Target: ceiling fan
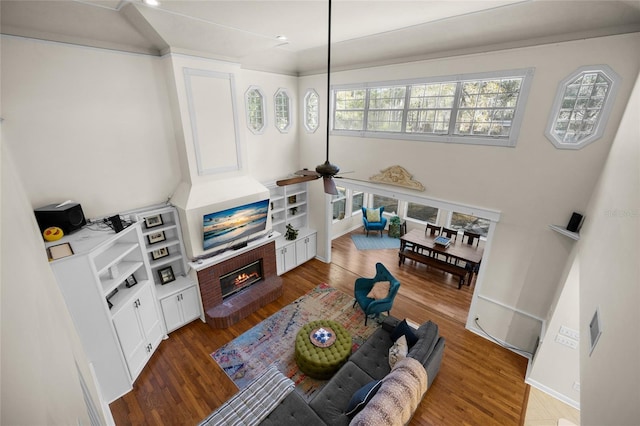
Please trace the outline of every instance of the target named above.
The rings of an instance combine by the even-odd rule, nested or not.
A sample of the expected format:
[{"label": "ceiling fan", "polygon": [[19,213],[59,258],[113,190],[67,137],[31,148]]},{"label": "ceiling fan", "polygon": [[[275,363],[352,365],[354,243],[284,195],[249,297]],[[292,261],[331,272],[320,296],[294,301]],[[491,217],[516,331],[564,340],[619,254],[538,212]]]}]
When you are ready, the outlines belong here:
[{"label": "ceiling fan", "polygon": [[329,158],[329,142],[330,120],[330,78],[331,56],[331,0],[328,0],[328,36],[327,83],[326,139],[326,161],[316,167],[314,171],[305,168],[294,173],[297,176],[276,181],[277,186],[283,186],[297,183],[310,181],[322,178],[324,185],[324,192],[328,194],[339,195],[334,180],[334,178],[340,170],[337,165],[330,163]]}]

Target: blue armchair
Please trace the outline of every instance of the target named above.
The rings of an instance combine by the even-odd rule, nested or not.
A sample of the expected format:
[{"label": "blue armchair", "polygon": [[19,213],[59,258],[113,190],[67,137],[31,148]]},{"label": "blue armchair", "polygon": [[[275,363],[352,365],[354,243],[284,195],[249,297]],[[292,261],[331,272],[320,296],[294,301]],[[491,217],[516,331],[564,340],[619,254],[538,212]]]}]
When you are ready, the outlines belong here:
[{"label": "blue armchair", "polygon": [[[376,265],[376,275],[372,278],[365,278],[361,277],[356,279],[354,289],[355,301],[353,307],[359,304],[365,314],[365,326],[369,316],[373,316],[378,317],[380,313],[385,312],[389,314],[393,304],[394,299],[400,287],[400,282],[394,277],[390,273],[384,265],[378,262]],[[388,294],[385,298],[377,299],[367,297],[375,283],[386,281],[390,283]]]},{"label": "blue armchair", "polygon": [[[377,209],[369,209],[365,207],[362,207],[362,214],[363,214],[362,218],[364,226],[367,236],[368,236],[370,230],[373,231],[380,231],[380,236],[382,237],[382,233],[387,223],[387,219],[383,215],[384,210],[384,206]],[[369,220],[367,217],[367,210],[379,210],[379,220],[377,221]]]}]

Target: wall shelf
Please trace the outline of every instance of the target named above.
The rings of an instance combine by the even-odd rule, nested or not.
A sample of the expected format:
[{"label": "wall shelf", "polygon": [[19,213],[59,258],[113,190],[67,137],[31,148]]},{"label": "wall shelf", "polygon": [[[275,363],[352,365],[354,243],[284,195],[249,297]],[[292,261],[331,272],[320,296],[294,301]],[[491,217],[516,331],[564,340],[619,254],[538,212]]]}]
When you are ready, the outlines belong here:
[{"label": "wall shelf", "polygon": [[561,226],[557,225],[549,225],[550,228],[555,231],[572,239],[576,240],[576,241],[580,239],[580,237],[579,233],[569,231]]}]

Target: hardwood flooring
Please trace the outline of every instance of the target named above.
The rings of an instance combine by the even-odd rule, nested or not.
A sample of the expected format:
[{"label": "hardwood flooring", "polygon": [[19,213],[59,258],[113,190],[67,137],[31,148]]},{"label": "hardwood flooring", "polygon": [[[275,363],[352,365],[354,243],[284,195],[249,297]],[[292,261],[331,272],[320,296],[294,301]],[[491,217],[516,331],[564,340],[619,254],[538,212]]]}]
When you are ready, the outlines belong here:
[{"label": "hardwood flooring", "polygon": [[411,420],[411,425],[522,425],[523,409],[528,392],[524,379],[528,360],[464,329],[466,317],[474,286],[457,289],[457,279],[440,271],[410,262],[398,267],[397,250],[357,251],[348,234],[333,241],[332,262],[327,264],[314,259],[282,276],[285,290],[282,297],[227,329],[215,330],[198,320],[173,332],[160,346],[136,381],[132,391],[115,401],[110,406],[116,425],[195,425],[237,392],[237,388],[209,355],[215,350],[323,282],[351,294],[354,280],[360,276],[374,276],[376,262],[383,262],[402,284],[390,314],[420,323],[430,319],[439,325],[440,333],[447,339],[445,353],[440,372]]}]

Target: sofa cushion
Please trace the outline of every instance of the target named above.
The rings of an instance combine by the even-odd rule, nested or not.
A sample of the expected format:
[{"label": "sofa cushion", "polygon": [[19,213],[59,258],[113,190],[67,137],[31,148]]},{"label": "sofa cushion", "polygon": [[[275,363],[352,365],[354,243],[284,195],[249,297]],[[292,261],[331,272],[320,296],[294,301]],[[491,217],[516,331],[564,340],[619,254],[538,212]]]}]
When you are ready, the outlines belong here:
[{"label": "sofa cushion", "polygon": [[297,391],[293,391],[259,424],[262,426],[277,426],[298,424],[302,424],[306,426],[317,426],[325,424],[309,406],[305,400],[299,395]]},{"label": "sofa cushion", "polygon": [[415,331],[412,327],[408,325],[406,319],[403,319],[395,328],[391,334],[391,339],[396,342],[400,336],[405,336],[409,347],[410,348],[418,341],[418,337],[415,332]]},{"label": "sofa cushion", "polygon": [[390,368],[388,359],[389,353],[389,349],[393,344],[389,333],[383,329],[378,329],[375,333],[350,356],[350,361],[357,365],[374,379],[381,379],[390,372]]},{"label": "sofa cushion", "polygon": [[399,337],[389,350],[389,363],[391,370],[399,360],[406,357],[408,353],[408,346],[406,336],[403,335]]},{"label": "sofa cushion", "polygon": [[379,388],[381,384],[381,380],[375,380],[368,383],[355,392],[350,401],[347,407],[346,411],[346,415],[350,417],[355,416],[371,399],[375,394]]},{"label": "sofa cushion", "polygon": [[350,418],[346,415],[347,407],[354,393],[363,386],[374,379],[352,362],[348,361],[318,393],[310,402],[309,405],[326,424],[333,426],[345,426],[349,424]]}]

